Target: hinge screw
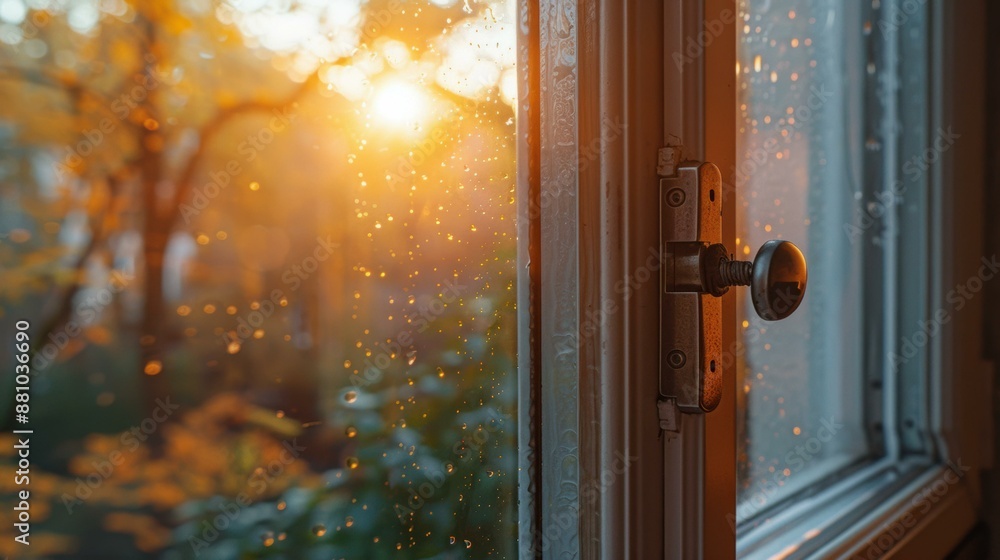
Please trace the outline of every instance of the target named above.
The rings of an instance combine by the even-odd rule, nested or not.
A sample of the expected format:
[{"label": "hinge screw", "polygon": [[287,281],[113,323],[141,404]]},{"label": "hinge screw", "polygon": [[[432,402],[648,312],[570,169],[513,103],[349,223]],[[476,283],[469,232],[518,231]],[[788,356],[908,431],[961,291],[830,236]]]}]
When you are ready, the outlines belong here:
[{"label": "hinge screw", "polygon": [[676,349],[669,352],[667,356],[667,361],[671,368],[678,369],[683,367],[686,362],[686,357],[684,352]]}]

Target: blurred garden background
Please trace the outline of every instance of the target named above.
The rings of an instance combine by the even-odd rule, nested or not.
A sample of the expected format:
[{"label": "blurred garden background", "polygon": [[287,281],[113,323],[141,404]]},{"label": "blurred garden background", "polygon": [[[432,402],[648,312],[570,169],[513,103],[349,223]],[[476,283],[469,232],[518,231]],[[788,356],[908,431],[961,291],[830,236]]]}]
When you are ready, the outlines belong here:
[{"label": "blurred garden background", "polygon": [[[14,464],[13,412],[15,322],[28,320],[32,339],[31,547],[16,544],[13,524],[0,524],[0,555],[22,558],[513,558],[516,547],[515,194],[515,18],[513,1],[423,0],[0,0],[0,326],[2,381],[0,452],[9,474]],[[1,506],[10,513],[17,485],[6,473],[0,480]]]}]

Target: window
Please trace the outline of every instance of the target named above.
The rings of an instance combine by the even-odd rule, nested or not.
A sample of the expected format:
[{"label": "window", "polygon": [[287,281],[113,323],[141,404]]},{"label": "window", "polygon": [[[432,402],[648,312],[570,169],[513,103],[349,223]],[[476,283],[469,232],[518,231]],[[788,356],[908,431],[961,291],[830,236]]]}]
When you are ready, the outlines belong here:
[{"label": "window", "polygon": [[[21,317],[29,321],[33,343],[31,552],[48,557],[165,555],[170,557],[513,558],[516,550],[517,423],[515,174],[515,3],[442,0],[411,2],[68,2],[0,1],[0,262],[1,333]],[[4,524],[0,552],[20,557],[10,524]]]},{"label": "window", "polygon": [[958,136],[940,122],[944,100],[932,84],[940,48],[934,24],[943,20],[936,4],[886,1],[857,4],[818,0],[740,2],[738,49],[738,129],[737,252],[749,259],[763,242],[775,237],[799,243],[809,263],[809,285],[801,308],[787,320],[768,324],[757,318],[747,297],[738,302],[739,337],[746,346],[739,363],[737,556],[798,558],[855,553],[871,558],[899,545],[899,535],[879,541],[906,512],[874,518],[872,512],[898,503],[921,504],[918,493],[949,474],[934,467],[948,457],[936,417],[954,394],[934,393],[942,329],[956,309],[937,298],[932,286],[946,266],[934,256],[935,237],[952,235],[939,227],[931,200],[940,200],[941,170]]},{"label": "window", "polygon": [[[977,520],[978,468],[987,462],[976,428],[990,419],[988,371],[978,359],[976,310],[937,321],[953,286],[979,268],[977,148],[954,150],[948,140],[981,131],[981,117],[955,91],[979,91],[980,60],[953,37],[976,32],[981,2],[874,0],[859,5],[829,0],[576,0],[120,1],[0,0],[0,335],[31,322],[32,552],[40,556],[411,558],[712,558],[945,557]],[[664,258],[659,185],[683,163],[714,163],[720,174],[724,245],[748,260],[767,239],[788,239],[803,248],[811,269],[805,304],[785,322],[761,323],[740,288],[712,303],[722,322],[704,326],[722,339],[721,403],[709,414],[680,414],[662,391],[660,364]],[[11,405],[2,400],[0,448],[10,450]],[[13,527],[0,528],[0,553],[18,555]],[[947,491],[930,502],[920,498],[943,482]]]},{"label": "window", "polygon": [[879,119],[870,113],[865,85],[890,71],[863,48],[874,29],[861,10],[837,1],[742,3],[739,50],[740,80],[739,171],[736,251],[748,260],[767,239],[788,239],[799,245],[809,261],[809,283],[804,302],[796,313],[782,321],[766,322],[758,318],[746,296],[739,304],[740,333],[748,348],[741,361],[740,472],[738,519],[748,521],[793,494],[880,452],[868,440],[863,353],[866,333],[876,339],[870,316],[865,315],[866,262],[878,267],[868,249],[878,237],[888,243],[892,237],[881,220],[861,222],[870,210],[861,206],[872,198],[872,175],[866,173],[867,154],[883,152],[883,131],[877,127],[867,130],[860,123]]}]

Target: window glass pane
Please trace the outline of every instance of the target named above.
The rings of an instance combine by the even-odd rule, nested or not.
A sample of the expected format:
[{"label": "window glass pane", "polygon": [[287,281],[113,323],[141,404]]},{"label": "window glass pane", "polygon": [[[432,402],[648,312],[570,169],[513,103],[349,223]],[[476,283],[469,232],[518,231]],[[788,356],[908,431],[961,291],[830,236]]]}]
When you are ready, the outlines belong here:
[{"label": "window glass pane", "polygon": [[860,8],[832,0],[772,0],[740,2],[738,159],[737,254],[749,260],[768,239],[790,240],[801,248],[809,264],[809,280],[803,304],[789,319],[766,323],[756,315],[748,295],[740,291],[739,332],[747,348],[740,361],[738,505],[737,516],[741,522],[766,516],[767,510],[792,493],[809,488],[875,452],[866,436],[862,358],[866,321],[862,287],[865,272],[863,242],[854,233],[866,231],[857,209],[862,198],[864,152],[878,149],[855,124],[861,122],[866,79],[875,69],[865,65],[864,39],[873,29],[863,23]]},{"label": "window glass pane", "polygon": [[[467,2],[461,0],[298,2],[179,0],[173,2],[5,0],[0,10],[0,335],[12,342],[17,319],[27,319],[36,353],[31,363],[31,544],[38,557],[291,558],[513,558],[516,550],[515,192],[515,13],[513,0]],[[22,557],[10,523],[2,527],[1,552]],[[9,370],[15,362],[6,341],[0,359]],[[11,398],[0,404],[5,420],[14,416]],[[13,444],[9,429],[2,436],[8,456]]]}]

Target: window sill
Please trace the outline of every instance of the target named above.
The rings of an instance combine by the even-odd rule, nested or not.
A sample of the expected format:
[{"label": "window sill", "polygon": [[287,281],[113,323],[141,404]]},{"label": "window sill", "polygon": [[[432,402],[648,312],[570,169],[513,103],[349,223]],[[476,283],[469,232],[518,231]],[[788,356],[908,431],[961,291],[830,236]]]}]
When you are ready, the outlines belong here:
[{"label": "window sill", "polygon": [[924,457],[901,461],[883,460],[870,464],[816,493],[796,500],[756,526],[738,526],[737,556],[741,558],[853,558],[916,557],[943,558],[975,524],[975,515],[965,479],[946,465],[929,463]]}]

